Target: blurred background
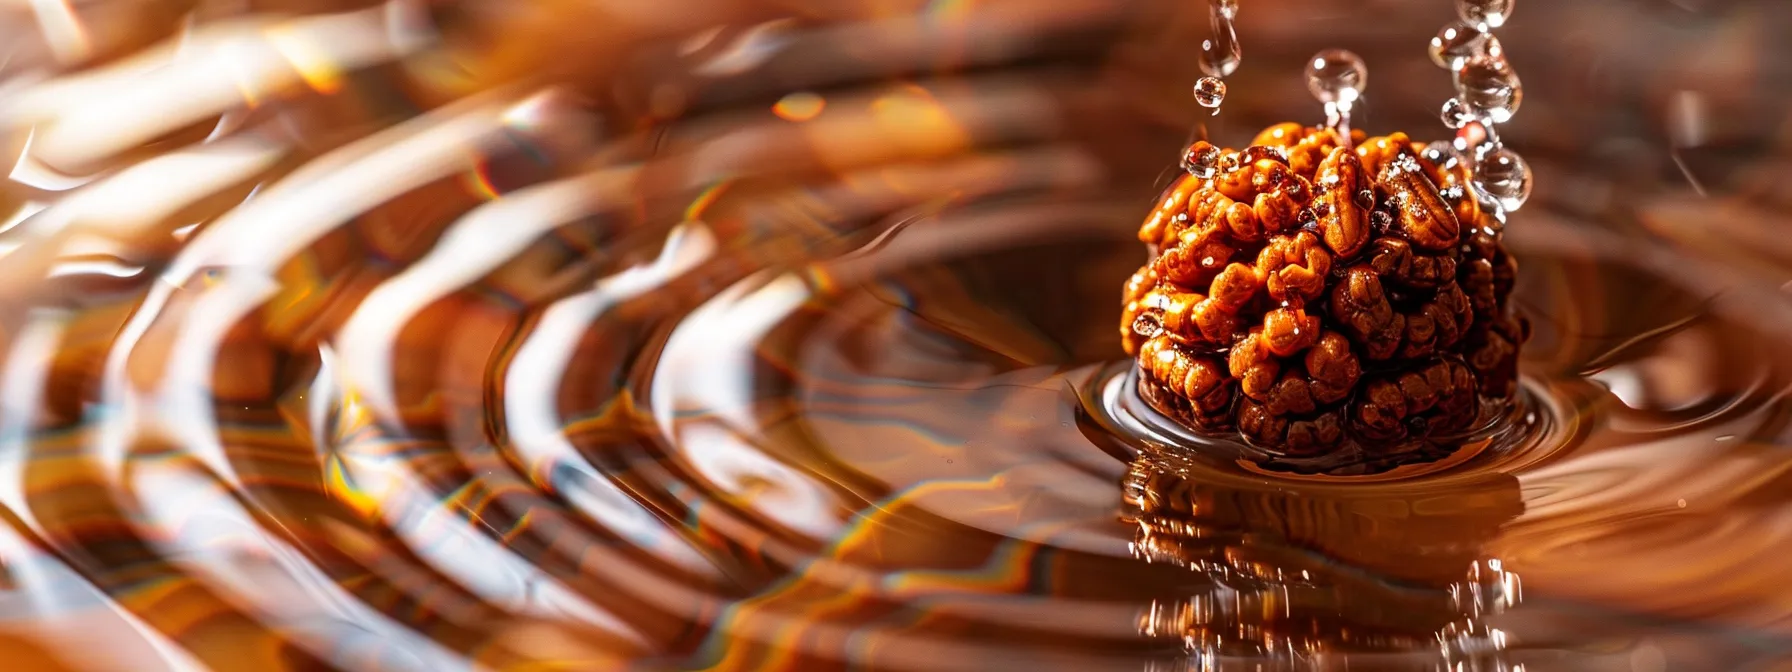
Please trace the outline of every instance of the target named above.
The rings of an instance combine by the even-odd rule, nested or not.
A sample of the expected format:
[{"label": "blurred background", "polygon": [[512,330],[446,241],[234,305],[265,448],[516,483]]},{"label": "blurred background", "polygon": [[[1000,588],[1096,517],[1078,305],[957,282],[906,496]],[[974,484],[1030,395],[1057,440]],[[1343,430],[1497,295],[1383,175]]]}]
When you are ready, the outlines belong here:
[{"label": "blurred background", "polygon": [[1370,134],[1452,139],[1438,111],[1456,91],[1426,46],[1458,13],[1446,0],[1239,0],[1235,27],[1243,56],[1216,114],[1190,95],[1215,24],[1202,0],[0,0],[0,562],[0,659],[12,670],[1035,669],[1780,669],[1792,659],[1792,461],[1786,454],[1792,248],[1792,8],[1777,0],[1517,0],[1496,35],[1522,86],[1523,106],[1498,133],[1534,170],[1534,195],[1506,224],[1537,336],[1524,357],[1539,431],[1509,451],[1418,481],[1367,484],[1283,483],[1189,457],[1154,458],[1106,414],[1122,283],[1146,254],[1133,236],[1194,138],[1239,148],[1270,124],[1325,120],[1302,72],[1320,49],[1350,49],[1368,68],[1350,123]]}]

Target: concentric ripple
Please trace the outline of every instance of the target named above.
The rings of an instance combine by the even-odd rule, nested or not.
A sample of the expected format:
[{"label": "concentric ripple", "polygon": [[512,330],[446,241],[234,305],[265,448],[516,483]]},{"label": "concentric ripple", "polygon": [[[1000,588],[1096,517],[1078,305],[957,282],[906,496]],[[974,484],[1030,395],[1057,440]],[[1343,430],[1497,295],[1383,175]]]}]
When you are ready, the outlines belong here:
[{"label": "concentric ripple", "polygon": [[[1189,128],[1193,101],[1167,102],[1193,68],[1187,2],[1016,0],[975,3],[689,0],[644,3],[100,0],[0,4],[0,275],[0,661],[24,670],[1057,669],[1751,669],[1792,657],[1791,462],[1792,313],[1763,259],[1738,269],[1639,234],[1709,245],[1704,218],[1784,211],[1770,178],[1785,161],[1742,152],[1690,191],[1643,172],[1626,111],[1647,73],[1624,72],[1589,117],[1577,74],[1533,69],[1527,113],[1561,134],[1511,129],[1538,171],[1538,195],[1508,231],[1523,272],[1517,295],[1537,328],[1523,364],[1527,405],[1484,426],[1474,449],[1422,468],[1331,479],[1244,467],[1233,448],[1180,436],[1133,403],[1115,334],[1120,284],[1144,254],[1131,234]],[[1744,44],[1758,17],[1712,10],[1688,26],[1614,1],[1526,7],[1541,27],[1615,12],[1638,44]],[[1303,92],[1242,69],[1207,133],[1222,141],[1302,113]],[[1309,24],[1267,11],[1241,29],[1265,66],[1312,53]],[[1363,123],[1422,132],[1436,94],[1387,76]],[[1435,21],[1328,22],[1326,35],[1381,63],[1404,59],[1387,27]],[[1501,30],[1516,54],[1554,54],[1557,34],[1516,22]],[[1766,109],[1742,94],[1704,104]]]}]

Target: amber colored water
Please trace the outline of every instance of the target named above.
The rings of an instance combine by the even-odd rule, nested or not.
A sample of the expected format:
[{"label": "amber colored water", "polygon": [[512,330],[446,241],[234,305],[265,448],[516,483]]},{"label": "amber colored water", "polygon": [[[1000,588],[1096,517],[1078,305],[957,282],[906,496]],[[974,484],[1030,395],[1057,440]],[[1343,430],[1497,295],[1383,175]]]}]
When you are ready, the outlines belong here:
[{"label": "amber colored water", "polygon": [[[1246,56],[1220,117],[1198,116],[1186,93],[1205,16],[1179,2],[744,2],[437,4],[432,14],[351,2],[211,3],[93,2],[0,9],[0,37],[22,35],[0,74],[0,125],[9,172],[0,199],[0,466],[0,668],[70,670],[1766,670],[1792,664],[1792,353],[1783,189],[1787,12],[1772,3],[1522,2],[1501,37],[1526,82],[1526,107],[1502,133],[1537,169],[1538,193],[1507,228],[1534,337],[1523,354],[1524,403],[1448,462],[1357,478],[1304,477],[1247,469],[1223,443],[1178,434],[1131,398],[1117,337],[1120,285],[1145,256],[1133,234],[1191,130],[1233,144],[1273,121],[1319,117],[1297,76],[1305,56],[1330,45],[1363,53],[1373,74],[1357,126],[1431,136],[1449,83],[1422,53],[1448,3],[1376,3],[1387,19],[1361,20],[1359,2],[1244,2],[1239,30]],[[117,60],[182,34],[176,73]],[[223,18],[295,14],[269,31]],[[418,47],[411,32],[430,24],[447,40]]]}]

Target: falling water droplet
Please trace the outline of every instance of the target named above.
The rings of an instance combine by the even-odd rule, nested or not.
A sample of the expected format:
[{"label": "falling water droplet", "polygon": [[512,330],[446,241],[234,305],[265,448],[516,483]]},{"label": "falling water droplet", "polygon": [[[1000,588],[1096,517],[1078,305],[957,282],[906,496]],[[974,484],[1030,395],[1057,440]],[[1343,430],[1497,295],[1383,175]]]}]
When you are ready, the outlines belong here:
[{"label": "falling water droplet", "polygon": [[1464,156],[1448,141],[1436,141],[1427,145],[1421,153],[1422,157],[1434,165],[1445,171],[1452,171],[1459,167],[1464,160]]},{"label": "falling water droplet", "polygon": [[1216,147],[1205,142],[1199,142],[1189,148],[1185,153],[1182,163],[1182,168],[1191,175],[1200,179],[1208,179],[1213,177],[1221,160],[1221,151]]},{"label": "falling water droplet", "polygon": [[1508,20],[1513,10],[1514,0],[1456,0],[1458,15],[1465,21],[1472,25],[1482,26],[1487,29],[1499,28]]},{"label": "falling water droplet", "polygon": [[1485,197],[1497,203],[1507,212],[1519,210],[1529,197],[1532,189],[1532,173],[1527,163],[1515,151],[1502,147],[1488,153],[1477,162],[1474,172],[1474,185],[1476,190]]},{"label": "falling water droplet", "polygon": [[1212,38],[1203,41],[1199,61],[1199,65],[1204,73],[1213,77],[1227,77],[1236,71],[1242,60],[1242,52],[1232,20],[1222,15],[1220,9],[1216,6],[1212,22]]},{"label": "falling water droplet", "polygon": [[1477,119],[1477,114],[1458,98],[1451,98],[1445,102],[1441,110],[1440,117],[1444,124],[1451,129],[1460,129]]},{"label": "falling water droplet", "polygon": [[1227,19],[1235,19],[1238,11],[1238,0],[1211,0],[1211,5],[1214,13]]},{"label": "falling water droplet", "polygon": [[1318,53],[1310,60],[1306,70],[1308,88],[1314,97],[1324,103],[1351,103],[1358,99],[1366,87],[1367,69],[1362,59],[1352,52],[1341,49],[1328,49]]},{"label": "falling water droplet", "polygon": [[1430,42],[1429,53],[1433,61],[1440,67],[1453,71],[1460,69],[1467,60],[1483,54],[1489,40],[1488,34],[1470,23],[1454,22],[1441,30]]},{"label": "falling water droplet", "polygon": [[1462,102],[1479,116],[1483,116],[1495,123],[1503,123],[1509,120],[1519,108],[1522,101],[1522,85],[1517,75],[1503,59],[1487,55],[1469,59],[1455,71],[1455,83]]},{"label": "falling water droplet", "polygon": [[1226,84],[1216,77],[1209,76],[1199,79],[1193,87],[1193,94],[1197,103],[1203,107],[1213,109],[1216,113],[1223,102],[1226,94]]}]

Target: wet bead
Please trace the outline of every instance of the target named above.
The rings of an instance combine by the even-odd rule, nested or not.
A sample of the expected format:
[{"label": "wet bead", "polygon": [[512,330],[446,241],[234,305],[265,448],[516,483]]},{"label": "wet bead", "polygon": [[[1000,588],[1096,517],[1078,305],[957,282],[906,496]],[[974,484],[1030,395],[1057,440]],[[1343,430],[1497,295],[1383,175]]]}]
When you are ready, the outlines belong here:
[{"label": "wet bead", "polygon": [[1519,210],[1529,197],[1532,189],[1532,173],[1528,165],[1516,152],[1503,147],[1488,153],[1475,166],[1473,182],[1476,190],[1487,199],[1498,204],[1507,212]]},{"label": "wet bead", "polygon": [[1515,0],[1456,0],[1458,15],[1467,23],[1488,29],[1499,28],[1508,20],[1512,13]]},{"label": "wet bead", "polygon": [[1320,52],[1310,59],[1306,71],[1308,89],[1317,100],[1327,103],[1350,103],[1359,98],[1366,87],[1368,72],[1363,60],[1352,52],[1340,49],[1328,49]]},{"label": "wet bead", "polygon": [[1226,85],[1219,78],[1210,76],[1199,79],[1193,88],[1193,94],[1197,103],[1203,107],[1216,110],[1220,107],[1224,100],[1226,93]]},{"label": "wet bead", "polygon": [[1484,53],[1490,37],[1474,25],[1462,22],[1454,22],[1445,27],[1431,40],[1428,51],[1431,58],[1438,66],[1451,71],[1459,69],[1469,59]]}]

